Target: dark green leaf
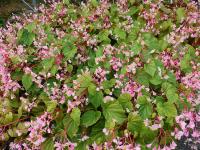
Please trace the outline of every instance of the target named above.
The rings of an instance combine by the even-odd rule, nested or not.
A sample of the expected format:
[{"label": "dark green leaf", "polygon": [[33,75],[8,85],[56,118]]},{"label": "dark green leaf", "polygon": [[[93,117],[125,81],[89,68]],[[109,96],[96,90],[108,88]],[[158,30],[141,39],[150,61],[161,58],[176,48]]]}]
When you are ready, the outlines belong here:
[{"label": "dark green leaf", "polygon": [[65,57],[65,58],[70,59],[74,57],[77,52],[77,48],[74,44],[70,42],[66,42],[64,46],[63,47],[63,53]]},{"label": "dark green leaf", "polygon": [[95,90],[93,94],[89,89],[89,94],[88,99],[91,104],[96,108],[98,108],[101,104],[103,101],[103,93],[100,91],[96,91],[96,87],[95,86]]},{"label": "dark green leaf", "polygon": [[52,138],[49,138],[44,141],[46,142],[43,142],[41,146],[41,150],[54,150],[54,143]]},{"label": "dark green leaf", "polygon": [[81,113],[79,108],[74,108],[71,113],[70,115],[74,122],[79,126],[80,124],[80,117]]},{"label": "dark green leaf", "polygon": [[134,6],[130,8],[128,13],[126,14],[129,16],[131,16],[135,14],[139,11],[139,8],[135,6]]},{"label": "dark green leaf", "polygon": [[100,111],[95,111],[91,110],[86,112],[82,115],[81,120],[81,125],[86,126],[84,127],[88,127],[94,124],[100,119],[101,113]]},{"label": "dark green leaf", "polygon": [[128,130],[134,134],[136,132],[140,132],[143,126],[143,120],[142,119],[138,114],[134,113],[130,113],[128,117],[128,122],[127,126]]},{"label": "dark green leaf", "polygon": [[126,33],[123,29],[119,28],[115,28],[114,30],[114,34],[118,36],[116,37],[119,37],[121,39],[125,39],[126,37]]},{"label": "dark green leaf", "polygon": [[134,55],[138,55],[142,49],[142,48],[141,44],[137,43],[135,43],[131,48],[131,49],[134,53]]},{"label": "dark green leaf", "polygon": [[103,115],[105,116],[106,120],[112,120],[119,124],[121,124],[125,121],[126,117],[125,113],[122,107],[119,103],[118,101],[113,101],[115,102],[109,102],[102,105],[103,109]]},{"label": "dark green leaf", "polygon": [[132,98],[130,94],[126,93],[123,94],[122,93],[118,99],[119,102],[122,106],[124,110],[127,110],[128,108],[128,111],[132,111],[133,109],[133,105],[131,101]]},{"label": "dark green leaf", "polygon": [[24,74],[22,78],[22,83],[25,89],[28,90],[32,85],[33,84],[31,75],[25,74]]},{"label": "dark green leaf", "polygon": [[45,72],[48,72],[52,67],[55,61],[54,58],[46,58],[48,59],[44,59],[41,63],[43,67]]},{"label": "dark green leaf", "polygon": [[157,108],[158,114],[161,116],[165,116],[171,118],[175,117],[177,115],[177,111],[175,105],[174,104],[169,102],[166,102],[162,104],[160,103],[158,103]]},{"label": "dark green leaf", "polygon": [[137,101],[137,103],[141,106],[139,108],[139,112],[140,116],[144,119],[151,117],[153,111],[153,107],[151,103],[147,101],[147,98],[149,97],[144,96],[140,96]]},{"label": "dark green leaf", "polygon": [[160,74],[156,74],[151,78],[153,79],[150,79],[151,84],[156,85],[158,85],[162,83],[162,80],[160,76],[158,75]]},{"label": "dark green leaf", "polygon": [[152,61],[148,64],[145,64],[144,67],[145,72],[147,73],[153,77],[157,69],[156,70],[156,65],[154,61]]},{"label": "dark green leaf", "polygon": [[26,29],[22,29],[24,30],[20,30],[19,35],[20,33],[19,38],[20,39],[18,39],[20,44],[27,45],[25,46],[30,46],[34,40],[35,38],[35,34],[30,32]]}]

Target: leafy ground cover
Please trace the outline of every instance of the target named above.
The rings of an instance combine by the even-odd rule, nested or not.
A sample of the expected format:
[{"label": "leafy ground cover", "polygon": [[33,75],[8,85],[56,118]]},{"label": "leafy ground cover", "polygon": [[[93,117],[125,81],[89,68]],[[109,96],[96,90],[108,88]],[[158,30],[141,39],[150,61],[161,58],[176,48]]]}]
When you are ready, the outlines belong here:
[{"label": "leafy ground cover", "polygon": [[161,1],[119,0],[115,2],[91,0],[85,4],[83,3],[78,6],[71,3],[67,0],[50,3],[47,8],[42,4],[39,9],[40,13],[21,16],[13,16],[15,23],[7,23],[6,28],[0,28],[0,133],[1,149],[18,150],[22,149],[67,150],[101,149],[158,150],[168,150],[176,148],[176,142],[182,138],[187,138],[197,144],[200,140],[200,132],[199,128],[200,122],[200,70],[199,66],[200,40],[199,36],[200,26],[198,5],[194,2],[184,1],[172,3]]}]

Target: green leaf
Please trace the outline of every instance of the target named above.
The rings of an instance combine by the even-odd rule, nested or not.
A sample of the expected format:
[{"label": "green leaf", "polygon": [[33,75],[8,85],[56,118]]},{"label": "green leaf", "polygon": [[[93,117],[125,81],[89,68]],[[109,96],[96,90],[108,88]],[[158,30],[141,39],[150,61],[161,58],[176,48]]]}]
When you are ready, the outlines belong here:
[{"label": "green leaf", "polygon": [[17,137],[17,133],[13,130],[15,129],[11,129],[11,128],[7,130],[7,134],[8,133],[10,137]]},{"label": "green leaf", "polygon": [[143,120],[142,119],[137,113],[133,112],[129,114],[128,119],[127,129],[134,134],[136,132],[140,132],[143,126]]},{"label": "green leaf", "polygon": [[12,107],[16,109],[20,107],[20,101],[18,99],[14,99],[10,101],[9,105]]},{"label": "green leaf", "polygon": [[24,74],[22,78],[22,83],[25,89],[28,90],[32,85],[33,84],[31,75],[25,74]]},{"label": "green leaf", "polygon": [[78,127],[79,127],[74,121],[70,121],[66,130],[67,130],[67,135],[72,138],[73,137],[75,136],[78,131]]},{"label": "green leaf", "polygon": [[169,90],[173,90],[176,91],[176,89],[173,85],[168,82],[164,82],[162,85],[162,90],[165,92]]},{"label": "green leaf", "polygon": [[93,85],[89,86],[88,90],[89,94],[88,99],[91,104],[96,108],[97,108],[102,104],[103,100],[103,93],[100,91],[96,91],[96,86],[92,84]]},{"label": "green leaf", "polygon": [[152,61],[148,64],[145,64],[144,67],[145,72],[147,73],[153,77],[156,71],[156,65],[154,61]]},{"label": "green leaf", "polygon": [[114,31],[115,36],[116,35],[121,39],[125,39],[126,37],[126,33],[123,29],[119,28],[115,28]]},{"label": "green leaf", "polygon": [[89,72],[86,72],[84,73],[77,78],[77,82],[81,85],[80,86],[76,94],[78,95],[76,96],[79,96],[93,84],[92,82],[93,80]]},{"label": "green leaf", "polygon": [[178,8],[176,11],[177,20],[179,23],[184,19],[185,15],[185,9],[183,8]]},{"label": "green leaf", "polygon": [[131,16],[139,12],[139,8],[135,6],[134,6],[130,8],[129,7],[129,12],[126,14],[129,16]]},{"label": "green leaf", "polygon": [[43,67],[45,72],[47,72],[51,69],[54,64],[55,61],[54,58],[46,58],[48,59],[44,59],[41,63]]},{"label": "green leaf", "polygon": [[19,43],[23,45],[30,46],[33,42],[35,38],[35,34],[30,32],[26,29],[21,30],[19,31],[19,35],[18,39]]},{"label": "green leaf", "polygon": [[73,43],[69,42],[65,42],[65,45],[64,45],[62,50],[65,57],[65,58],[70,59],[74,57],[77,52],[77,48]]},{"label": "green leaf", "polygon": [[74,108],[71,113],[70,115],[74,122],[79,126],[80,124],[80,117],[81,113],[79,108]]},{"label": "green leaf", "polygon": [[86,127],[92,126],[94,124],[99,120],[101,116],[101,112],[99,111],[98,111],[91,110],[86,112],[82,115],[81,120],[81,125],[85,126]]},{"label": "green leaf", "polygon": [[54,112],[54,110],[55,110],[57,106],[57,102],[55,100],[51,100],[48,95],[44,92],[43,92],[39,95],[39,99],[43,101],[45,104],[47,108],[47,111],[50,112]]},{"label": "green leaf", "polygon": [[165,115],[168,117],[176,117],[177,115],[177,111],[175,105],[169,102],[165,102],[167,103],[164,103],[164,109],[166,110]]},{"label": "green leaf", "polygon": [[58,66],[57,65],[53,65],[50,71],[51,75],[55,76],[58,70]]},{"label": "green leaf", "polygon": [[162,51],[165,50],[168,46],[168,42],[163,38],[164,39],[159,40],[159,45],[160,49],[158,50]]},{"label": "green leaf", "polygon": [[10,112],[5,115],[4,124],[11,122],[13,120],[13,116],[12,112]]},{"label": "green leaf", "polygon": [[[129,34],[128,33],[127,41],[133,42],[132,41],[137,39],[138,33],[138,32],[137,28],[132,28]],[[133,50],[134,52],[134,49]]]},{"label": "green leaf", "polygon": [[158,85],[162,83],[162,81],[161,77],[157,74],[155,74],[154,77],[153,76],[150,80],[150,83],[154,85]]},{"label": "green leaf", "polygon": [[75,148],[75,150],[88,150],[87,147],[87,143],[83,141],[84,142],[80,142]]},{"label": "green leaf", "polygon": [[173,85],[177,85],[177,82],[175,74],[170,71],[168,71],[167,74],[169,78],[166,80],[169,82],[173,84]]},{"label": "green leaf", "polygon": [[124,110],[128,110],[127,109],[130,111],[134,110],[133,109],[133,105],[131,101],[132,98],[130,94],[126,93],[122,94],[121,94],[118,99],[119,102],[122,106]]},{"label": "green leaf", "polygon": [[190,54],[186,54],[181,61],[181,62],[180,66],[182,71],[186,73],[190,72],[192,69],[191,65],[190,64],[191,58]]},{"label": "green leaf", "polygon": [[92,126],[91,134],[89,135],[93,136],[91,135],[96,135],[97,133],[102,132],[102,131],[105,126],[105,120],[103,118],[99,120],[96,124]]},{"label": "green leaf", "polygon": [[49,100],[51,101],[46,101],[45,104],[47,107],[47,111],[50,112],[54,112],[54,110],[55,110],[57,106],[57,102],[54,100]]},{"label": "green leaf", "polygon": [[64,117],[63,122],[64,127],[67,132],[67,135],[71,138],[75,136],[79,128],[80,122],[80,117],[81,113],[79,109],[80,108],[74,108],[69,116],[68,114]]},{"label": "green leaf", "polygon": [[139,83],[146,86],[149,86],[149,81],[151,76],[143,70],[139,69],[138,69],[136,73],[136,79],[135,80]]},{"label": "green leaf", "polygon": [[[171,10],[166,7],[164,7],[166,6],[162,4],[161,3],[160,8],[164,13],[169,14],[171,13]],[[168,2],[169,2],[169,1],[168,0]]]},{"label": "green leaf", "polygon": [[103,54],[103,47],[98,47],[97,51],[96,52],[96,57],[101,57]]},{"label": "green leaf", "polygon": [[149,51],[156,50],[160,50],[160,47],[159,42],[155,36],[154,38],[154,35],[150,33],[144,33],[143,35],[145,43],[147,46]]},{"label": "green leaf", "polygon": [[157,104],[157,110],[159,115],[161,116],[165,116],[171,118],[176,117],[177,113],[177,112],[176,108],[174,104],[169,102],[166,102],[162,104],[160,103]]},{"label": "green leaf", "polygon": [[162,31],[167,30],[167,29],[172,27],[173,24],[170,18],[169,20],[165,21],[163,21],[160,26],[160,27]]},{"label": "green leaf", "polygon": [[182,71],[186,73],[190,73],[192,70],[192,66],[190,62],[192,61],[190,60],[195,60],[196,54],[195,56],[195,51],[194,47],[190,46],[192,45],[186,44],[185,48],[188,49],[186,53],[183,58],[182,60],[181,58],[181,65],[180,63],[181,71]]},{"label": "green leaf", "polygon": [[103,83],[103,88],[105,89],[109,89],[113,87],[115,85],[116,81],[115,79],[110,79],[112,80],[104,80]]},{"label": "green leaf", "polygon": [[108,36],[109,36],[109,31],[107,30],[102,30],[98,35],[98,39],[101,41],[108,43],[110,43],[110,40]]},{"label": "green leaf", "polygon": [[88,91],[89,95],[95,95],[97,91],[96,92],[96,88],[97,88],[95,84],[90,84],[88,88]]},{"label": "green leaf", "polygon": [[151,117],[153,111],[153,107],[151,103],[147,101],[147,98],[149,97],[144,96],[140,96],[137,101],[137,103],[141,106],[139,108],[139,112],[140,116],[144,119]]},{"label": "green leaf", "polygon": [[174,103],[175,101],[175,103],[179,101],[179,96],[178,96],[176,87],[171,84],[167,82],[166,82],[162,84],[162,89],[166,96],[169,102]]},{"label": "green leaf", "polygon": [[63,0],[63,2],[65,5],[69,5],[70,4],[69,0]]},{"label": "green leaf", "polygon": [[91,136],[90,137],[87,141],[88,145],[93,145],[91,144],[96,143],[98,145],[102,144],[105,140],[105,134],[103,132],[99,132]]},{"label": "green leaf", "polygon": [[54,150],[54,143],[52,138],[49,138],[47,139],[43,142],[41,146],[41,150]]},{"label": "green leaf", "polygon": [[97,7],[99,3],[98,2],[97,0],[91,0],[91,4],[95,7]]},{"label": "green leaf", "polygon": [[134,53],[134,55],[137,55],[141,52],[142,48],[141,44],[137,43],[136,43],[131,47],[131,51],[135,52]]},{"label": "green leaf", "polygon": [[166,96],[169,102],[174,103],[174,102],[178,102],[179,101],[179,97],[177,93],[174,93],[176,92],[172,89],[170,89],[166,91]]},{"label": "green leaf", "polygon": [[153,139],[154,141],[157,135],[157,131],[152,131],[150,128],[143,126],[142,130],[141,128],[140,137],[140,141],[142,141],[142,143],[148,144],[152,143]]},{"label": "green leaf", "polygon": [[29,23],[25,28],[29,31],[27,32],[31,32],[36,29],[36,25],[33,21],[32,23]]},{"label": "green leaf", "polygon": [[105,124],[105,128],[108,129],[112,130],[112,128],[113,130],[115,126],[115,122],[111,119],[112,120],[106,120]]},{"label": "green leaf", "polygon": [[108,120],[112,120],[116,122],[117,124],[121,124],[125,121],[126,117],[125,113],[122,106],[120,105],[118,101],[113,101],[115,102],[110,102],[103,104],[102,103],[103,110],[103,114],[107,121]]}]

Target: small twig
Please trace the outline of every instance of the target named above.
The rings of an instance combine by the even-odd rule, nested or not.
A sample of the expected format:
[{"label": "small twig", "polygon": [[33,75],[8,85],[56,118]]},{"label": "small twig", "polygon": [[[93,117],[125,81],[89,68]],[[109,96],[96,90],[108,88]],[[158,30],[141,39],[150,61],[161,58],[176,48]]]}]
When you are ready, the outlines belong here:
[{"label": "small twig", "polygon": [[36,8],[34,8],[28,3],[24,0],[21,0],[24,4],[28,6],[33,12],[37,12]]}]

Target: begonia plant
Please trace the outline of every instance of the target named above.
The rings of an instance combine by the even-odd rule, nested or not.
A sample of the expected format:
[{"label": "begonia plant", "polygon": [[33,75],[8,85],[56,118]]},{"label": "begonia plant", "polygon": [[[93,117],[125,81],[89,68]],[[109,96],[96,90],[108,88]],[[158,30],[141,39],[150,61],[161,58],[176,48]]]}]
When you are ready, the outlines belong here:
[{"label": "begonia plant", "polygon": [[12,20],[0,29],[0,149],[23,150],[84,150],[88,149],[95,150],[168,150],[176,148],[176,142],[185,137],[197,143],[200,141],[200,86],[200,13],[197,3],[186,0],[181,1],[149,0],[118,0],[114,1],[104,0],[90,0],[85,3],[75,4],[67,0],[47,1],[48,5],[41,5],[37,13],[33,13],[20,16],[13,16]]}]

